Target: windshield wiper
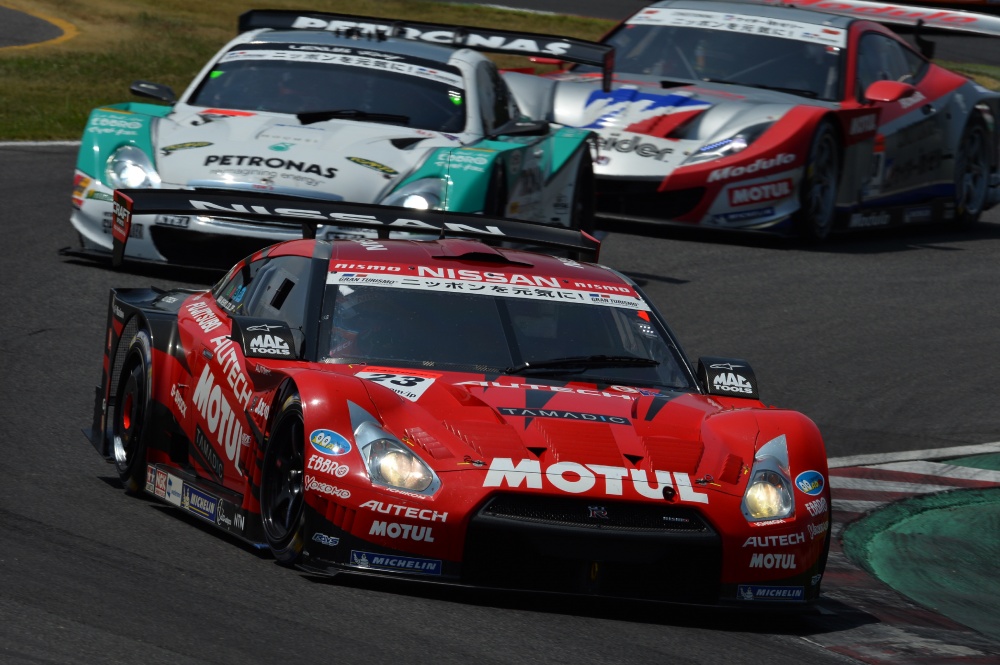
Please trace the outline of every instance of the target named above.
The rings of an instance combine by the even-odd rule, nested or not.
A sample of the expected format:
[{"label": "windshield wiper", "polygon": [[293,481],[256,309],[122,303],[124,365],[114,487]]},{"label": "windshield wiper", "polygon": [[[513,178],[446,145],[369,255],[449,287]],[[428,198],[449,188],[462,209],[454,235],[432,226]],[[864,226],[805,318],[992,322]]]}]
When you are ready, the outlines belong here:
[{"label": "windshield wiper", "polygon": [[583,371],[593,368],[614,367],[651,367],[659,365],[660,361],[648,358],[624,355],[618,356],[598,355],[556,358],[540,361],[527,362],[504,369],[504,374],[515,374],[532,371],[564,371],[568,369],[577,369]]},{"label": "windshield wiper", "polygon": [[331,110],[303,112],[296,115],[300,123],[305,125],[332,119],[348,119],[396,124],[409,124],[410,118],[403,115],[380,113],[372,113],[356,109],[335,109]]}]

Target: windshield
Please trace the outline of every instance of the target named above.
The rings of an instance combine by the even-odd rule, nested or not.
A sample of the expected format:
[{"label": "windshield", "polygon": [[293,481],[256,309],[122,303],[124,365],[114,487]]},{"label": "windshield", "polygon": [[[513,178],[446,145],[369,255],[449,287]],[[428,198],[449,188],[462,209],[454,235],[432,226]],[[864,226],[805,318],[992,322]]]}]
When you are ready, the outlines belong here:
[{"label": "windshield", "polygon": [[317,52],[303,49],[320,47],[297,44],[244,44],[226,54],[203,80],[189,100],[190,104],[207,107],[295,114],[325,114],[322,119],[343,118],[398,124],[420,129],[448,132],[464,131],[466,117],[461,73],[457,68],[434,62],[371,51],[326,47],[343,53]]},{"label": "windshield", "polygon": [[329,284],[326,293],[327,326],[324,338],[330,339],[325,361],[436,368],[441,370],[556,377],[598,383],[693,389],[673,346],[648,311],[615,306],[544,299],[340,284]]},{"label": "windshield", "polygon": [[[816,99],[836,101],[841,99],[841,46],[762,34],[746,34],[742,32],[698,27],[626,24],[606,41],[616,47],[615,70],[617,74],[634,74],[656,76],[666,79],[713,81],[780,90]],[[576,73],[590,70],[578,67]],[[821,26],[812,26],[819,33]]]}]

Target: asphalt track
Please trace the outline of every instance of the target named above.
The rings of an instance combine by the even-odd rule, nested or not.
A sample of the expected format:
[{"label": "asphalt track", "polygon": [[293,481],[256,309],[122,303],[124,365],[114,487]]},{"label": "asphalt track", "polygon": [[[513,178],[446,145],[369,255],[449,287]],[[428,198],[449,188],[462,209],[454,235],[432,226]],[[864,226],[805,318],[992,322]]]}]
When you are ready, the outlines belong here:
[{"label": "asphalt track", "polygon": [[[998,662],[1000,646],[945,620],[924,616],[899,629],[900,616],[920,610],[863,576],[848,584],[851,567],[830,571],[819,615],[778,618],[671,610],[645,604],[579,602],[449,590],[340,577],[330,582],[304,577],[150,502],[124,498],[110,467],[100,461],[79,432],[91,419],[91,388],[99,376],[106,290],[111,286],[204,285],[211,276],[155,269],[126,273],[58,258],[55,250],[76,241],[66,222],[74,152],[72,147],[1,146],[0,191],[5,231],[0,303],[7,315],[2,330],[0,420],[8,450],[0,470],[0,662],[272,662],[287,658],[357,662],[558,662],[595,663],[728,661],[738,663],[844,662],[843,652],[869,662]],[[931,227],[841,239],[819,248],[785,242],[672,231],[653,238],[617,232],[608,237],[601,261],[634,275],[669,319],[690,354],[747,356],[758,373],[765,401],[805,411],[819,423],[832,457],[968,445],[1000,439],[992,367],[999,316],[996,270],[1000,249],[1000,212],[969,233]],[[885,649],[854,654],[842,645],[867,641]]]}]

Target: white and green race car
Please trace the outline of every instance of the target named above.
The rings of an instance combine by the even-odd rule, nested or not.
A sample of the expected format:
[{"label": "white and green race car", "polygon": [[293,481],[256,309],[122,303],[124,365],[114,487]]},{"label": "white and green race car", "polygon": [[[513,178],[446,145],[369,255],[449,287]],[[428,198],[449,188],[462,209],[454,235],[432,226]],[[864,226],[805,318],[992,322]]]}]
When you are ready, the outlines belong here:
[{"label": "white and green race car", "polygon": [[[528,118],[492,62],[479,51],[548,56],[610,68],[610,48],[595,43],[545,35],[310,12],[255,10],[240,16],[240,35],[225,46],[202,70],[179,98],[166,85],[134,81],[131,92],[163,103],[118,103],[93,110],[84,130],[76,167],[71,222],[80,235],[81,249],[71,253],[111,257],[113,208],[112,193],[115,188],[216,188],[250,190],[330,201],[347,201],[501,216],[587,230],[592,226],[592,167],[589,130],[561,127]],[[134,220],[124,259],[221,268],[265,245],[302,235],[299,226],[254,227],[239,220],[177,215],[143,215]],[[319,238],[343,237],[336,225],[320,225]]]}]

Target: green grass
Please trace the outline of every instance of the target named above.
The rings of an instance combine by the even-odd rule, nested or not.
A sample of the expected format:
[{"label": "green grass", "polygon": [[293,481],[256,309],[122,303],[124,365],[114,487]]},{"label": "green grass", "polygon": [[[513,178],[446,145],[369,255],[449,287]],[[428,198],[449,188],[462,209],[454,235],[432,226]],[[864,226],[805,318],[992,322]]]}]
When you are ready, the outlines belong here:
[{"label": "green grass", "polygon": [[[597,39],[614,24],[604,20],[503,11],[483,7],[403,0],[269,0],[263,3],[249,3],[241,0],[105,0],[3,0],[3,5],[39,16],[56,18],[69,24],[76,36],[28,48],[0,49],[0,140],[34,140],[79,139],[90,109],[101,105],[138,99],[127,91],[132,80],[144,79],[170,85],[179,95],[202,67],[235,33],[239,14],[251,7],[302,9],[304,5],[315,11],[326,11],[490,27]],[[504,67],[524,64],[513,58],[498,59]]]},{"label": "green grass", "polygon": [[[78,139],[91,108],[106,104],[134,100],[127,89],[133,80],[144,79],[170,85],[179,95],[210,57],[235,35],[238,16],[251,6],[327,11],[491,27],[597,39],[613,25],[612,21],[498,10],[476,5],[464,5],[405,0],[274,0],[254,4],[240,0],[85,0],[1,0],[5,6],[66,22],[73,37],[27,48],[0,49],[0,140]],[[1000,67],[941,62],[989,88],[1000,89]],[[521,66],[525,63],[512,57],[497,58],[503,67]]]}]

